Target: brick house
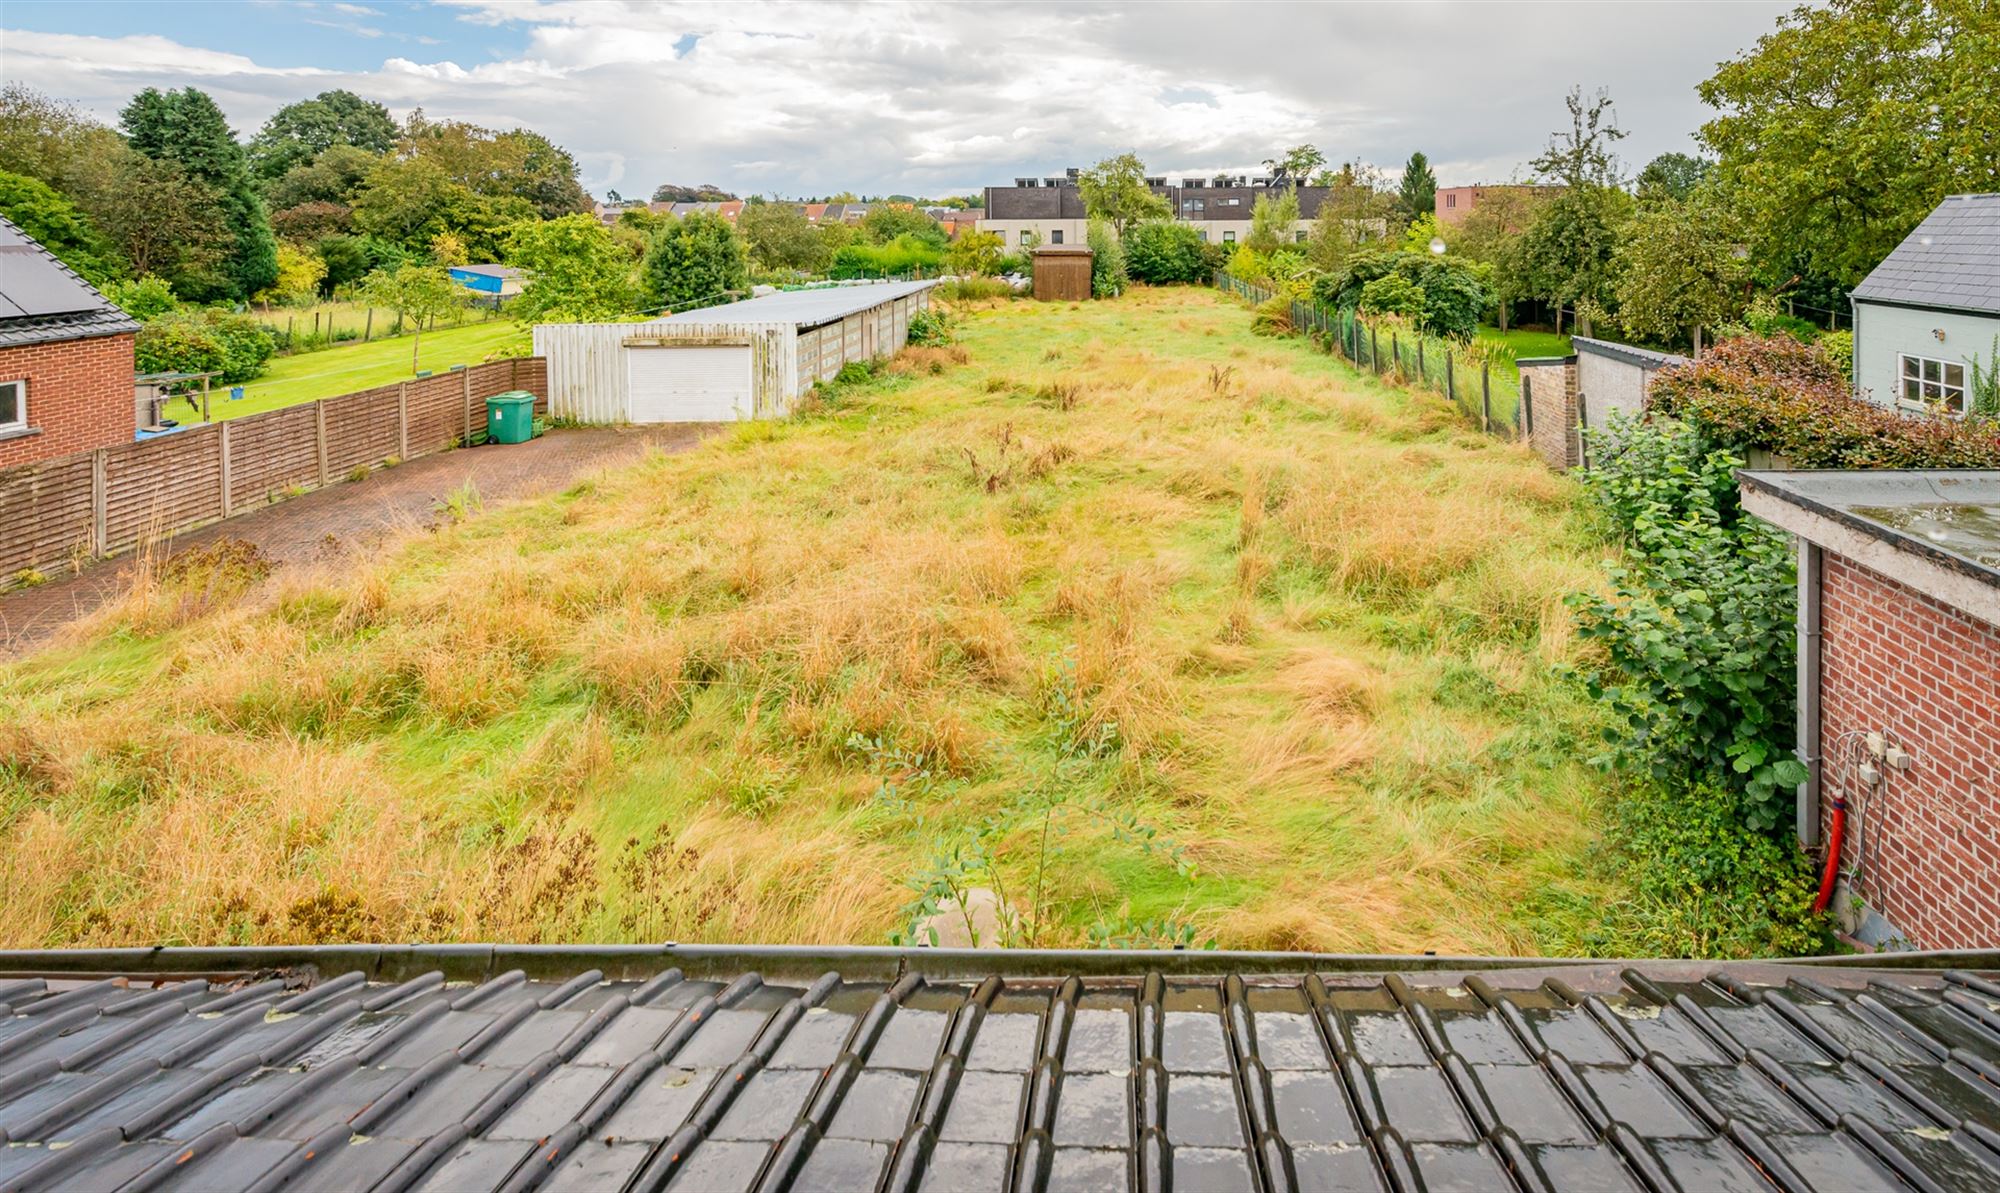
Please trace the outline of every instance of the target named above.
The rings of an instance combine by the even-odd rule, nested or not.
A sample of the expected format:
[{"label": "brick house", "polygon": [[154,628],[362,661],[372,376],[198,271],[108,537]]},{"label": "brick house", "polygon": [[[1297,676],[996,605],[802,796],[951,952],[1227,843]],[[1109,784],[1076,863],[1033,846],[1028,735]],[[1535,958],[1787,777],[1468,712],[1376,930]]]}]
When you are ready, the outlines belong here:
[{"label": "brick house", "polygon": [[1884,947],[1987,948],[2000,944],[2000,472],[1740,472],[1745,509],[1795,535],[1799,551],[1799,750],[1812,775],[1798,794],[1797,831],[1805,846],[1825,850],[1841,811],[1839,887],[1831,906],[1859,940]]},{"label": "brick house", "polygon": [[132,441],[136,427],[133,395],[135,335],[140,325],[12,223],[0,217],[0,470]]}]

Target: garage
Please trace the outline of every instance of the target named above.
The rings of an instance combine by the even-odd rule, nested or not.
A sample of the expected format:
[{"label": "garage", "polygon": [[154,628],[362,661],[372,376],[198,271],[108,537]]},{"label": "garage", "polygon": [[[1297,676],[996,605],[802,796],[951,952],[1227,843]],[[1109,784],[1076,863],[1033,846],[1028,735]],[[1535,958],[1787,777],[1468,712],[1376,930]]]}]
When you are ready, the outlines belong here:
[{"label": "garage", "polygon": [[624,354],[628,369],[629,421],[636,423],[702,422],[732,421],[753,416],[751,384],[752,352],[750,346],[688,346],[664,345],[652,347],[629,346]]},{"label": "garage", "polygon": [[828,284],[765,294],[743,302],[683,312],[639,323],[537,325],[533,332],[534,352],[548,361],[551,415],[581,423],[721,422],[788,415],[799,397],[852,361],[895,355],[906,344],[910,317],[929,308],[929,290],[938,283],[927,281]]}]

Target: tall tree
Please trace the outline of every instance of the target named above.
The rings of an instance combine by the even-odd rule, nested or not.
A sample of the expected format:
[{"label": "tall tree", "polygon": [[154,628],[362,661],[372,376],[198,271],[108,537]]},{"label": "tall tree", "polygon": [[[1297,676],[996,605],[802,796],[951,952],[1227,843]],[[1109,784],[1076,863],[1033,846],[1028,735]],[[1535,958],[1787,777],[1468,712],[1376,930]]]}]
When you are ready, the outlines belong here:
[{"label": "tall tree", "polygon": [[1309,241],[1309,256],[1320,269],[1337,270],[1357,247],[1381,235],[1386,229],[1386,210],[1390,201],[1383,191],[1382,173],[1377,167],[1357,159],[1345,163],[1336,171],[1322,173],[1329,190],[1322,200]]},{"label": "tall tree", "polygon": [[1636,194],[1643,201],[1666,199],[1685,201],[1692,197],[1697,187],[1707,175],[1714,163],[1707,159],[1677,152],[1669,152],[1656,157],[1641,171],[1634,181]]},{"label": "tall tree", "polygon": [[1081,172],[1078,181],[1080,196],[1089,218],[1106,220],[1121,236],[1128,224],[1145,219],[1169,218],[1171,210],[1165,199],[1147,188],[1144,165],[1136,153],[1128,152],[1104,160]]},{"label": "tall tree", "polygon": [[405,156],[421,158],[439,166],[450,180],[483,197],[524,199],[543,219],[592,210],[593,203],[578,181],[575,158],[540,134],[521,129],[498,132],[460,121],[432,121],[419,109],[408,118],[398,150]]},{"label": "tall tree", "polygon": [[613,320],[630,314],[635,304],[631,257],[595,216],[574,213],[554,220],[525,222],[517,226],[509,238],[505,260],[528,271],[529,280],[514,309],[515,316],[529,322],[546,321],[588,322]]},{"label": "tall tree", "polygon": [[1259,196],[1253,207],[1251,223],[1246,240],[1248,246],[1260,253],[1269,254],[1294,243],[1300,207],[1297,191],[1286,189],[1273,194],[1267,193]]},{"label": "tall tree", "polygon": [[1740,317],[1748,300],[1748,271],[1733,223],[1705,188],[1684,201],[1662,195],[1648,202],[1631,221],[1616,256],[1618,319],[1624,330],[1674,348],[1697,345],[1701,330]]},{"label": "tall tree", "polygon": [[787,202],[752,202],[745,206],[738,218],[737,229],[745,241],[752,258],[766,269],[820,272],[831,262],[832,250],[798,205]]},{"label": "tall tree", "polygon": [[699,212],[669,223],[655,234],[641,267],[645,302],[653,309],[682,310],[725,302],[730,293],[748,288],[746,254],[742,242],[728,222],[713,213]]},{"label": "tall tree", "polygon": [[308,164],[334,145],[350,145],[374,154],[388,153],[395,145],[398,130],[386,107],[345,90],[329,90],[311,99],[290,104],[275,112],[249,144],[248,155],[254,173],[262,179],[276,179],[294,167]]},{"label": "tall tree", "polygon": [[1292,147],[1276,157],[1264,160],[1263,164],[1272,177],[1274,184],[1295,187],[1309,183],[1327,164],[1326,156],[1315,146],[1309,143]]},{"label": "tall tree", "polygon": [[341,144],[329,147],[308,163],[295,166],[281,176],[264,184],[264,193],[271,210],[280,211],[308,202],[324,202],[351,205],[372,170],[384,160],[384,155],[353,146]]},{"label": "tall tree", "polygon": [[38,179],[0,170],[0,213],[80,275],[101,288],[120,273],[114,253],[68,198]]},{"label": "tall tree", "polygon": [[1701,130],[1702,142],[1717,155],[1716,175],[1758,235],[1753,249],[1768,282],[1786,284],[1795,271],[1851,287],[1870,271],[1947,193],[2000,191],[2000,86],[1994,64],[2000,61],[2000,18],[1990,0],[1835,0],[1825,7],[1800,7],[1779,20],[1778,27],[1699,86],[1700,97],[1718,112]]},{"label": "tall tree", "polygon": [[1545,150],[1530,163],[1540,177],[1575,189],[1616,186],[1619,182],[1618,161],[1611,147],[1628,134],[1616,126],[1615,106],[1607,91],[1601,89],[1586,101],[1580,87],[1573,86],[1564,100],[1571,120],[1571,128],[1552,133]]},{"label": "tall tree", "polygon": [[[136,277],[152,273],[166,279],[182,297],[206,298],[229,292],[230,282],[226,274],[235,240],[219,193],[171,159],[151,158],[120,145],[96,158],[78,182],[84,208]],[[275,245],[272,258],[272,278],[276,277]]]},{"label": "tall tree", "polygon": [[232,242],[222,272],[221,295],[243,299],[270,286],[277,278],[276,243],[261,199],[253,188],[244,152],[212,97],[193,87],[163,92],[151,87],[140,92],[120,114],[131,147],[150,158],[175,162],[193,179],[216,191]]},{"label": "tall tree", "polygon": [[1437,182],[1427,158],[1422,152],[1413,152],[1405,166],[1398,191],[1397,202],[1405,224],[1434,213]]},{"label": "tall tree", "polygon": [[872,244],[886,244],[904,235],[912,236],[941,250],[947,238],[943,230],[933,218],[908,203],[881,202],[873,205],[859,223],[861,238]]}]

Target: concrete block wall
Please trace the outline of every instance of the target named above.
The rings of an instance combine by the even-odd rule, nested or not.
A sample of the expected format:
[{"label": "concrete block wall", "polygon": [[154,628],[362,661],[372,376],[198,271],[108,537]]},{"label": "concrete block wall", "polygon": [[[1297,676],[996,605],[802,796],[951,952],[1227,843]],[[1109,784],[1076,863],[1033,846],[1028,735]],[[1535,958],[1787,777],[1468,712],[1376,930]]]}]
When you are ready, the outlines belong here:
[{"label": "concrete block wall", "polygon": [[1574,357],[1544,364],[1523,364],[1520,368],[1524,401],[1528,406],[1529,443],[1540,457],[1553,468],[1564,472],[1575,467],[1581,462],[1580,439],[1577,428],[1578,373]]},{"label": "concrete block wall", "polygon": [[29,428],[36,433],[0,439],[0,470],[132,441],[135,431],[133,391],[135,335],[127,334],[0,348],[0,381],[26,381]]},{"label": "concrete block wall", "polygon": [[[2000,627],[1976,619],[1831,551],[1825,553],[1822,586],[1822,841],[1836,794],[1848,799],[1850,827],[1843,851],[1843,871],[1860,862],[1856,895],[1921,948],[1964,948],[2000,946]],[[1855,774],[1856,740],[1877,730],[1914,756],[1910,769],[1891,772],[1880,790],[1864,788]]]}]

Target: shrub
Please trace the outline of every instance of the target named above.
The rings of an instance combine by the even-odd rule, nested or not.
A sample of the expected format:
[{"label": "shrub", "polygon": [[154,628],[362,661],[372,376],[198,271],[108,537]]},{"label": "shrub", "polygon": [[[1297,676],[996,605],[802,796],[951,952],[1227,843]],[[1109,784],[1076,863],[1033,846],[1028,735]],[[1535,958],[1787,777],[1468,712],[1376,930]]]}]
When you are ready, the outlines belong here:
[{"label": "shrub", "polygon": [[1011,284],[997,277],[963,277],[939,284],[935,292],[937,297],[946,301],[961,302],[1012,298],[1017,292]]},{"label": "shrub", "polygon": [[1156,285],[1206,282],[1211,271],[1204,244],[1196,230],[1186,224],[1173,221],[1148,221],[1128,227],[1124,239],[1128,270],[1133,280]]},{"label": "shrub", "polygon": [[1107,298],[1119,296],[1130,283],[1123,246],[1109,223],[1101,220],[1092,220],[1088,228],[1087,242],[1092,251],[1092,297]]},{"label": "shrub", "polygon": [[835,253],[829,275],[837,279],[880,277],[915,274],[921,271],[936,271],[942,267],[943,253],[940,248],[926,240],[906,235],[878,245],[857,242],[844,246]]},{"label": "shrub", "polygon": [[1853,365],[1854,340],[1852,331],[1840,330],[1823,332],[1814,343],[1815,350],[1831,369],[1837,370],[1843,378],[1852,377]]},{"label": "shrub", "polygon": [[747,252],[735,230],[717,214],[698,212],[666,224],[651,238],[641,268],[641,285],[648,308],[680,310],[705,306],[727,301],[728,292],[748,289]]},{"label": "shrub", "polygon": [[1401,315],[1421,326],[1424,316],[1424,293],[1421,287],[1403,275],[1391,273],[1367,282],[1360,291],[1357,307],[1360,313],[1374,315]]},{"label": "shrub", "polygon": [[148,274],[134,280],[112,283],[104,292],[112,302],[134,318],[142,321],[149,320],[174,309],[178,303],[169,283],[156,275]]},{"label": "shrub", "polygon": [[1761,831],[1774,827],[1784,815],[1786,790],[1807,776],[1794,754],[1795,567],[1785,534],[1740,512],[1733,477],[1742,460],[1712,446],[1695,428],[1663,418],[1636,423],[1615,416],[1608,426],[1587,433],[1594,469],[1584,474],[1587,491],[1626,545],[1625,561],[1608,569],[1613,595],[1575,594],[1581,634],[1603,647],[1604,661],[1587,678],[1590,693],[1621,723],[1607,734],[1613,747],[1609,760],[1661,784],[1725,784],[1744,793],[1746,819]]},{"label": "shrub", "polygon": [[1291,299],[1284,295],[1278,295],[1259,305],[1254,312],[1251,328],[1253,334],[1269,336],[1289,335],[1295,330],[1291,315]]},{"label": "shrub", "polygon": [[190,308],[163,313],[144,323],[136,338],[135,361],[138,372],[217,372],[221,383],[239,383],[260,375],[276,346],[271,332],[255,319],[216,308]]},{"label": "shrub", "polygon": [[948,345],[954,341],[948,318],[941,312],[930,310],[919,310],[909,316],[907,327],[907,343],[914,346],[938,347]]},{"label": "shrub", "polygon": [[1819,953],[1831,946],[1827,920],[1811,911],[1817,890],[1806,857],[1792,839],[1746,828],[1743,798],[1734,790],[1711,784],[1648,787],[1621,796],[1613,810],[1608,868],[1629,886],[1634,898],[1604,907],[1600,926],[1588,942],[1599,955],[1748,958]]},{"label": "shrub", "polygon": [[[1480,316],[1493,303],[1488,267],[1456,258],[1399,250],[1354,253],[1337,271],[1318,277],[1311,291],[1317,302],[1339,309],[1361,309],[1371,284],[1376,285],[1375,301],[1409,304],[1408,291],[1422,292],[1421,312],[1401,311],[1417,320],[1419,329],[1427,334],[1464,339],[1475,333]],[[1391,277],[1402,279],[1396,284],[1385,281]]]},{"label": "shrub", "polygon": [[1855,396],[1846,375],[1827,356],[1789,336],[1724,340],[1699,360],[1661,370],[1650,388],[1650,409],[1659,414],[1697,424],[1714,442],[1731,449],[1762,448],[1782,456],[1795,468],[2000,468],[2000,428],[1987,418],[1911,417]]}]

